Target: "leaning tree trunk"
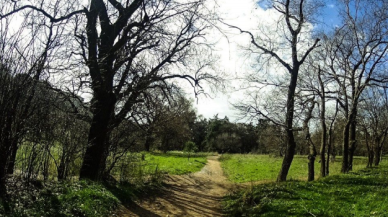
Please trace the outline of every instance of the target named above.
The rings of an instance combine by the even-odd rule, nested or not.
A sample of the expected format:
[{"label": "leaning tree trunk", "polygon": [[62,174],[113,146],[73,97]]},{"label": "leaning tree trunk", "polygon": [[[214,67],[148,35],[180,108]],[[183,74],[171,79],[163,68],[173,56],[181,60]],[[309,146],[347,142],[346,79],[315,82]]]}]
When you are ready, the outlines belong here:
[{"label": "leaning tree trunk", "polygon": [[297,83],[298,69],[297,67],[291,74],[291,78],[289,87],[288,91],[287,100],[286,123],[286,139],[287,145],[285,153],[283,160],[281,169],[277,178],[277,182],[286,181],[287,175],[294,157],[296,146],[296,145],[293,132],[293,127],[294,105],[294,96]]}]

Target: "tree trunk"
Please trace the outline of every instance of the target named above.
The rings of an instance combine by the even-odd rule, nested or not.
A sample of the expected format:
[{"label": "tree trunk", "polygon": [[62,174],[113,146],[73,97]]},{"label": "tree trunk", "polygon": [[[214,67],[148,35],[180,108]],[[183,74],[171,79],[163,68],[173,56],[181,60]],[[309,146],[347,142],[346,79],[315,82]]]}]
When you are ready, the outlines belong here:
[{"label": "tree trunk", "polygon": [[348,162],[349,152],[349,130],[350,124],[351,123],[347,122],[343,131],[343,154],[342,165],[341,172],[343,173],[347,173],[349,170]]},{"label": "tree trunk", "polygon": [[356,114],[355,114],[352,119],[353,119],[350,126],[350,136],[349,140],[350,145],[349,150],[349,157],[348,170],[351,171],[352,171],[353,167],[353,158],[356,147],[356,122],[355,118]]},{"label": "tree trunk", "polygon": [[146,136],[145,145],[145,149],[148,153],[150,150],[150,148],[153,142],[152,134],[152,130],[151,133],[147,131]]},{"label": "tree trunk", "polygon": [[62,158],[60,162],[60,165],[58,166],[57,171],[58,175],[57,176],[58,180],[64,180],[65,178],[65,163],[63,157]]},{"label": "tree trunk", "polygon": [[6,192],[5,190],[6,188],[6,184],[7,166],[7,160],[8,156],[7,155],[7,151],[3,143],[0,147],[0,195],[1,197],[5,196]]},{"label": "tree trunk", "polygon": [[313,181],[315,177],[315,171],[314,167],[316,156],[317,154],[316,149],[314,145],[310,139],[310,137],[307,142],[308,142],[309,146],[309,152],[308,161],[309,159],[308,166],[308,181]]},{"label": "tree trunk", "polygon": [[382,147],[379,147],[377,144],[376,147],[374,150],[375,150],[374,153],[374,157],[375,155],[374,160],[374,166],[378,166],[379,164],[381,159],[381,155]]},{"label": "tree trunk", "polygon": [[321,99],[321,111],[320,118],[322,130],[321,138],[320,157],[321,164],[320,171],[320,175],[321,177],[325,177],[326,175],[326,163],[325,158],[326,150],[325,152],[327,140],[327,127],[325,121],[325,99],[323,96]]},{"label": "tree trunk", "polygon": [[332,130],[330,126],[329,131],[328,139],[327,150],[327,157],[326,166],[326,170],[325,174],[328,175],[329,175],[330,169],[329,171],[330,161],[330,156],[332,149],[331,151],[332,143]]},{"label": "tree trunk", "polygon": [[14,140],[12,145],[11,152],[9,158],[7,173],[9,174],[13,174],[14,173],[16,158],[18,148],[17,141],[18,140]]},{"label": "tree trunk", "polygon": [[283,160],[281,169],[277,178],[278,183],[279,182],[286,181],[287,175],[294,157],[296,145],[293,132],[293,127],[294,105],[294,96],[297,83],[298,70],[300,70],[297,68],[295,69],[294,69],[291,75],[290,85],[289,86],[287,98],[287,102],[286,123],[286,139],[287,145],[285,154]]},{"label": "tree trunk", "polygon": [[314,179],[315,174],[314,167],[315,160],[316,156],[311,154],[309,154],[308,159],[309,159],[308,166],[308,181],[313,181]]},{"label": "tree trunk", "polygon": [[110,133],[109,126],[114,109],[114,97],[110,98],[110,94],[99,94],[95,92],[94,98],[92,101],[92,111],[93,117],[89,133],[88,140],[88,146],[86,150],[81,169],[80,175],[80,179],[84,179],[99,180],[102,178],[104,172],[108,149],[109,148],[108,143]]},{"label": "tree trunk", "polygon": [[367,167],[369,168],[373,166],[374,158],[374,152],[370,150],[368,150],[368,162]]}]

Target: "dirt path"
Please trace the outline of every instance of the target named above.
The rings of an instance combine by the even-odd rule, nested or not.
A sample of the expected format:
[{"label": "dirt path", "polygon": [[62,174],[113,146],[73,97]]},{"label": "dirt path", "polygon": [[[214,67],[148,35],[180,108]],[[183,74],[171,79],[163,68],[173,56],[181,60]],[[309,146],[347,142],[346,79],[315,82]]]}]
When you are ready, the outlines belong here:
[{"label": "dirt path", "polygon": [[204,168],[200,171],[192,174],[180,176],[170,176],[167,180],[167,186],[162,194],[150,199],[140,201],[121,208],[120,209],[119,215],[124,217],[131,216],[151,217],[158,216],[168,217],[179,216],[222,216],[220,204],[222,198],[234,185],[228,181],[223,174],[222,169],[218,160],[218,156],[210,156]]}]

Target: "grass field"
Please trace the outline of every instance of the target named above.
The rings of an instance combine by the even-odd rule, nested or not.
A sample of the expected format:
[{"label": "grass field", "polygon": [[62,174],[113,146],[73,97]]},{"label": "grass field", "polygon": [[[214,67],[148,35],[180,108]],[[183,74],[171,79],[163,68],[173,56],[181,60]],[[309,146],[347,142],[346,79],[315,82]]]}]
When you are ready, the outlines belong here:
[{"label": "grass field", "polygon": [[[253,181],[272,180],[276,180],[278,174],[280,170],[283,158],[277,157],[270,157],[269,155],[237,154],[229,155],[231,154],[225,154],[220,158],[221,164],[225,174],[232,182],[241,183]],[[289,172],[288,179],[305,180],[307,179],[307,166],[308,161],[307,156],[295,156]],[[341,164],[342,158],[337,157],[335,162],[330,164],[330,175],[340,174]],[[366,166],[367,159],[363,157],[354,157],[354,171],[365,168]],[[315,165],[315,170],[316,178],[320,177],[319,176],[320,165],[317,158]]]},{"label": "grass field", "polygon": [[191,154],[189,159],[188,154],[179,152],[170,152],[166,153],[149,153],[145,154],[145,171],[154,172],[152,171],[158,170],[164,173],[179,175],[200,171],[204,166],[206,164],[207,160],[208,153]]},{"label": "grass field", "polygon": [[355,216],[359,217],[366,216],[388,216],[388,175],[388,165],[385,160],[379,168],[365,169],[344,175],[335,175],[320,179],[314,182],[294,181],[282,183],[273,183],[257,185],[248,190],[238,192],[226,197],[223,203],[223,207],[228,216]]}]

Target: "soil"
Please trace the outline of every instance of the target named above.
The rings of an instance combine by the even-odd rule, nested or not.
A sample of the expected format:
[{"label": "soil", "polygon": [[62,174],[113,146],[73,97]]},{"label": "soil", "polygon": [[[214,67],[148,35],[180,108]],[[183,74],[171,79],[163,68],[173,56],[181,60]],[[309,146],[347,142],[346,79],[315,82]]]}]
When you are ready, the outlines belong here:
[{"label": "soil", "polygon": [[201,171],[187,175],[175,176],[168,176],[166,183],[166,188],[158,195],[120,207],[118,215],[124,217],[132,216],[151,217],[157,217],[161,216],[165,217],[186,216],[199,216],[203,217],[208,216],[223,216],[221,210],[221,199],[231,190],[237,186],[228,181],[224,175],[217,156],[212,156],[208,158],[207,163]]}]

